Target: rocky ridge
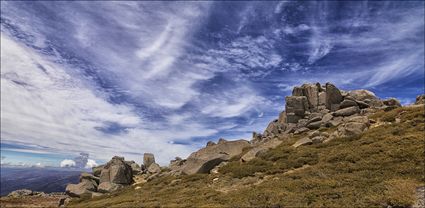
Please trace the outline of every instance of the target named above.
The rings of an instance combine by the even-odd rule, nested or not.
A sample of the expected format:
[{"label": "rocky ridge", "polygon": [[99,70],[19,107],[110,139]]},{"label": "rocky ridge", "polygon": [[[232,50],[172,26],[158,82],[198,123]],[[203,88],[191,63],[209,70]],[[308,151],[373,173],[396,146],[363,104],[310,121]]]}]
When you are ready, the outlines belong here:
[{"label": "rocky ridge", "polygon": [[[83,173],[80,177],[80,184],[69,184],[66,189],[66,194],[71,197],[95,197],[110,193],[131,185],[137,190],[142,188],[142,184],[159,177],[170,176],[216,173],[231,160],[237,158],[242,163],[252,160],[265,152],[278,146],[284,141],[297,135],[305,135],[292,144],[293,149],[299,146],[330,142],[335,139],[353,138],[358,136],[367,130],[382,125],[382,121],[370,119],[370,115],[382,110],[389,111],[401,107],[400,102],[395,97],[383,100],[378,98],[374,93],[367,90],[342,91],[329,82],[322,86],[319,82],[312,84],[304,84],[294,88],[291,95],[286,97],[285,110],[280,113],[277,119],[270,122],[263,133],[253,132],[253,138],[249,141],[244,140],[230,141],[221,138],[217,143],[208,142],[205,147],[191,154],[188,158],[184,159],[177,157],[171,161],[168,167],[160,167],[155,161],[153,153],[144,153],[143,164],[139,165],[133,161],[126,161],[121,157],[115,156],[106,164],[93,168],[93,173]],[[425,103],[425,95],[419,95],[414,105],[421,105]],[[60,205],[69,202],[62,199]]]}]

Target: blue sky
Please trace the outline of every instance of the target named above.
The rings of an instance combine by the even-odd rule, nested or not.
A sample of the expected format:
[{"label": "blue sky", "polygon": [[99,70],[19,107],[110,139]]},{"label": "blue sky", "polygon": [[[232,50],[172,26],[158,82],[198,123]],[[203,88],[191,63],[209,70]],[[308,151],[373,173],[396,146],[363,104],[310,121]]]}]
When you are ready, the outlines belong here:
[{"label": "blue sky", "polygon": [[216,141],[221,137],[229,139],[250,139],[253,130],[262,132],[269,121],[273,120],[284,107],[284,97],[290,94],[293,86],[308,82],[334,82],[339,88],[347,90],[362,88],[372,90],[381,98],[396,97],[406,104],[411,102],[424,91],[424,2],[418,1],[339,1],[226,2],[44,2],[7,2],[1,1],[1,133],[2,163],[41,163],[58,166],[61,160],[74,157],[83,151],[100,163],[118,154],[141,163],[143,152],[153,152],[160,164],[165,164],[176,156],[185,157],[206,144],[209,140]]}]

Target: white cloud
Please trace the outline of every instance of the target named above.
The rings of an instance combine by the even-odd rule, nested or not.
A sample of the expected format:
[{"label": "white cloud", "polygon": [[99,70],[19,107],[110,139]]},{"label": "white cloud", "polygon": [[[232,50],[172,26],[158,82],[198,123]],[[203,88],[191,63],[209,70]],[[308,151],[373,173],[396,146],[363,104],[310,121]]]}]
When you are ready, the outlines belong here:
[{"label": "white cloud", "polygon": [[98,165],[95,160],[89,159],[88,158],[87,165],[86,163],[85,168],[92,168],[98,166]]},{"label": "white cloud", "polygon": [[74,167],[76,165],[75,161],[68,159],[66,159],[62,161],[61,160],[60,167]]}]

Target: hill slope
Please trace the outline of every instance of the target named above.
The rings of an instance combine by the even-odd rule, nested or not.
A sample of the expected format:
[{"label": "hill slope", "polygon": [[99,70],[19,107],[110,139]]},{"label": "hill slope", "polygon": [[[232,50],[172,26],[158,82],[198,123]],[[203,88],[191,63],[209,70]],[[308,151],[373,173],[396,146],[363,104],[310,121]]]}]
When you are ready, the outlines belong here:
[{"label": "hill slope", "polygon": [[[382,110],[370,116],[376,123],[360,136],[348,138],[338,138],[326,143],[313,144],[296,148],[291,146],[294,142],[303,137],[306,133],[283,138],[283,143],[271,150],[262,153],[249,162],[241,163],[238,157],[233,158],[229,163],[219,169],[219,173],[159,177],[141,185],[131,186],[117,192],[90,199],[85,198],[75,199],[68,205],[72,207],[154,207],[158,206],[171,207],[313,207],[325,206],[330,207],[400,206],[405,207],[415,204],[417,200],[416,189],[425,185],[424,162],[424,105],[397,108],[386,112]],[[331,128],[321,128],[320,131],[331,131]]]}]

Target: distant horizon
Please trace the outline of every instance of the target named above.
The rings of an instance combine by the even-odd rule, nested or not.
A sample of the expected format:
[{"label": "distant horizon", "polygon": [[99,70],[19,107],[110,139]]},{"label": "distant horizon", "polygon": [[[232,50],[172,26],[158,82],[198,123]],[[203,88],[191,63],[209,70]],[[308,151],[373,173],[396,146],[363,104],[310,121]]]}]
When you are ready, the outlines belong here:
[{"label": "distant horizon", "polygon": [[208,141],[244,139],[251,139],[253,131],[262,132],[284,109],[286,96],[290,95],[293,87],[306,83],[333,83],[341,90],[368,89],[381,98],[395,97],[404,105],[414,102],[417,95],[424,94],[424,35],[424,1],[324,1],[210,2],[136,2],[78,1],[42,2],[1,1],[1,165],[52,167],[68,166],[89,167],[105,163],[116,155],[141,164],[145,152],[153,153],[158,164],[166,165],[176,157],[185,158],[194,151],[205,146]]}]

